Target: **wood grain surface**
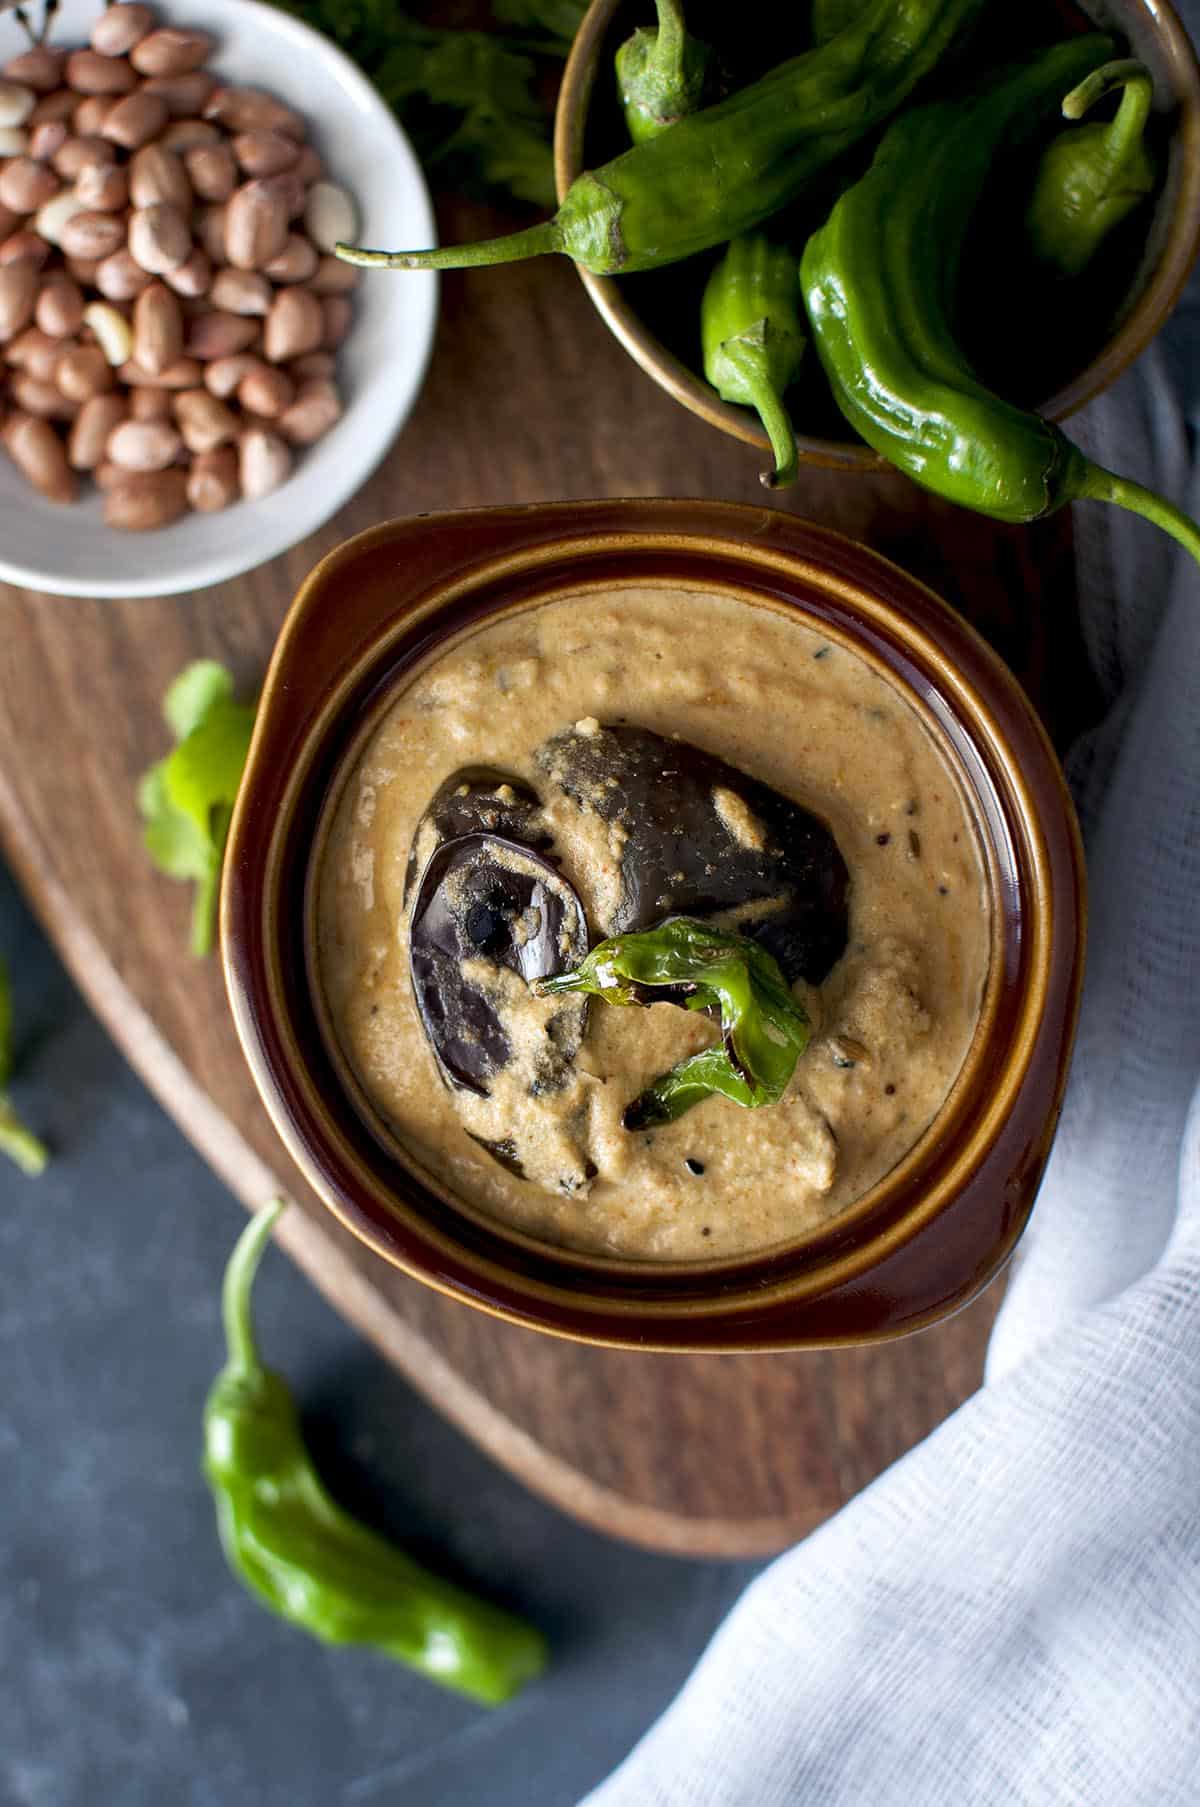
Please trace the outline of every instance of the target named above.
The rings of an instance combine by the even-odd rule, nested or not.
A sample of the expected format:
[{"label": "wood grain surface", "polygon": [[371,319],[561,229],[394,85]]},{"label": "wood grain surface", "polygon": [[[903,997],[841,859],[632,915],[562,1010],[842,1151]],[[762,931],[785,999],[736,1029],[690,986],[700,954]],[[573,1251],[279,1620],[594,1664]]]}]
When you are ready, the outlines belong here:
[{"label": "wood grain surface", "polygon": [[[602,1529],[666,1551],[727,1556],[773,1551],[816,1526],[976,1389],[999,1289],[944,1325],[903,1342],[863,1352],[698,1358],[587,1350],[502,1324],[417,1286],[363,1251],[301,1186],[258,1103],[236,1045],[215,959],[200,965],[186,955],[188,891],[155,875],[143,853],[134,802],[136,778],[166,747],[159,698],[179,667],[201,654],[227,661],[248,693],[258,680],[299,579],[338,540],[388,516],[460,506],[560,498],[677,494],[762,500],[753,455],[685,414],[635,368],[598,321],[569,265],[548,260],[446,279],[434,362],[413,418],[379,473],[332,523],[282,558],[239,581],[172,600],[96,602],[47,598],[0,586],[0,831],[7,854],[85,994],[144,1079],[235,1192],[252,1208],[281,1186],[301,1204],[282,1221],[281,1240],[325,1294],[453,1421],[538,1492]],[[779,505],[854,533],[907,566],[968,612],[1029,685],[1060,743],[1087,712],[1089,696],[1076,635],[1070,533],[1064,524],[1028,531],[999,529],[930,501],[897,478],[856,478],[809,472]],[[500,230],[509,222],[461,205],[441,220],[446,237]],[[187,1211],[188,1198],[168,1198],[164,1211]]]}]

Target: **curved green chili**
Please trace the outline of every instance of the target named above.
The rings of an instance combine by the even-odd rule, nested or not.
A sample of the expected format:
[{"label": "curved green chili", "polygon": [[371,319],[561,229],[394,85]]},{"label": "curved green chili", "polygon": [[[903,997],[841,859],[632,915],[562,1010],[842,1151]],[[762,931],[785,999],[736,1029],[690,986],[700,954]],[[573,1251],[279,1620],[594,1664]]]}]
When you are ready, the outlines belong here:
[{"label": "curved green chili", "polygon": [[1082,124],[1059,134],[1041,157],[1025,222],[1031,243],[1038,259],[1066,277],[1080,276],[1111,232],[1156,189],[1157,167],[1144,137],[1154,91],[1151,72],[1141,63],[1126,58],[1098,68],[1066,96],[1061,109],[1066,118],[1079,121],[1098,101],[1118,87],[1122,92],[1118,111],[1111,121]]},{"label": "curved green chili", "polygon": [[256,1215],[241,1234],[226,1268],[221,1300],[228,1361],[210,1390],[204,1411],[205,1471],[215,1502],[222,1546],[232,1571],[276,1612],[326,1642],[367,1644],[439,1683],[488,1705],[506,1700],[544,1667],[545,1647],[541,1635],[521,1621],[433,1575],[341,1509],[326,1492],[304,1448],[296,1408],[284,1380],[261,1364],[251,1322],[251,1289],[261,1257],[284,1204],[278,1200]]},{"label": "curved green chili", "polygon": [[702,109],[574,181],[554,218],[508,236],[470,245],[391,253],[337,245],[337,256],[355,264],[414,269],[448,269],[497,264],[557,251],[595,274],[624,274],[666,266],[753,228],[796,197],[810,181],[895,110],[977,17],[985,0],[870,0],[860,18],[826,44],[788,61],[716,106]]},{"label": "curved green chili", "polygon": [[795,434],[783,397],[800,370],[807,344],[796,259],[788,249],[774,245],[759,231],[735,238],[709,277],[701,302],[701,334],[705,377],[725,401],[755,408],[769,437],[776,462],[773,470],[762,475],[767,487],[782,487],[795,481],[798,470]]},{"label": "curved green chili", "polygon": [[637,144],[657,135],[701,107],[714,58],[711,46],[687,34],[681,0],[656,0],[657,29],[638,27],[616,52],[615,69],[626,124],[631,140]]},{"label": "curved green chili", "polygon": [[1136,483],[1094,465],[1056,426],[994,394],[976,378],[955,337],[953,311],[965,231],[997,152],[1110,52],[1108,39],[1071,39],[964,99],[915,109],[890,126],[867,173],[838,199],[826,224],[810,238],[801,262],[802,287],[817,350],[840,409],[868,444],[921,485],[968,508],[1008,522],[1031,522],[1076,499],[1093,498],[1117,504],[1158,524],[1200,559],[1200,529],[1182,512]]}]

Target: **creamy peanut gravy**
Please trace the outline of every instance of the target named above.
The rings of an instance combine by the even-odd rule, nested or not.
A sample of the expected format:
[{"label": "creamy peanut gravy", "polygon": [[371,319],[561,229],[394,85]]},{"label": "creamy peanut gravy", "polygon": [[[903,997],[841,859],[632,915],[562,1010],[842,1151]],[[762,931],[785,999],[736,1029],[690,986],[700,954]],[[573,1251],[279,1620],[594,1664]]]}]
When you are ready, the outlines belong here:
[{"label": "creamy peanut gravy", "polygon": [[[977,835],[956,781],[914,710],[862,659],[796,620],[727,597],[645,586],[562,598],[481,630],[429,665],[395,698],[340,795],[318,881],[318,968],[330,1019],[344,1055],[375,1109],[418,1164],[465,1202],[538,1238],[592,1252],[663,1261],[733,1255],[799,1236],[847,1208],[907,1154],[939,1110],[959,1071],[978,1020],[989,962],[990,922]],[[497,766],[539,787],[534,750],[551,735],[592,719],[681,736],[800,802],[830,824],[851,874],[849,947],[819,991],[797,982],[816,1029],[782,1101],[753,1112],[712,1097],[672,1124],[642,1133],[621,1128],[624,1106],[676,1062],[719,1038],[713,1023],[668,1003],[638,1010],[592,1003],[573,1082],[559,1097],[596,1174],[568,1196],[540,1188],[502,1168],[468,1133],[500,1139],[522,1109],[523,1087],[500,1080],[489,1101],[447,1089],[422,1030],[410,983],[404,886],[412,836],[436,788],[461,766]],[[584,903],[594,940],[605,934],[619,854],[605,822],[557,803],[546,813],[559,866]],[[530,1134],[542,1172],[554,1172],[554,1140],[565,1125],[543,1109]],[[756,832],[736,795],[715,803],[734,843]]]}]

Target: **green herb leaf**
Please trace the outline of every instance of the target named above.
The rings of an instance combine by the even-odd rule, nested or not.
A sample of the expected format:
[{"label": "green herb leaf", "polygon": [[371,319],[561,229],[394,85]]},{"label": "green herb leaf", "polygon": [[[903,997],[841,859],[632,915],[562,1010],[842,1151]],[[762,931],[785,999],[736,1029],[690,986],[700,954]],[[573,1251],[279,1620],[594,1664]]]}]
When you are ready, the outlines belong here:
[{"label": "green herb leaf", "polygon": [[12,1160],[27,1174],[34,1177],[43,1171],[49,1158],[45,1145],[21,1122],[4,1089],[11,1078],[13,1065],[12,1007],[10,981],[5,963],[0,959],[0,1153]]},{"label": "green herb leaf", "polygon": [[499,22],[525,30],[544,32],[566,55],[578,30],[587,9],[586,0],[493,0],[493,11]]},{"label": "green herb leaf", "polygon": [[174,750],[144,775],[138,789],[138,808],[145,821],[144,842],[155,865],[169,877],[198,884],[193,906],[190,946],[194,955],[203,956],[211,950],[222,861],[233,807],[244,768],[254,722],[254,708],[234,702],[232,676],[215,661],[198,661],[186,668],[173,683],[164,701],[164,715],[180,738]]}]

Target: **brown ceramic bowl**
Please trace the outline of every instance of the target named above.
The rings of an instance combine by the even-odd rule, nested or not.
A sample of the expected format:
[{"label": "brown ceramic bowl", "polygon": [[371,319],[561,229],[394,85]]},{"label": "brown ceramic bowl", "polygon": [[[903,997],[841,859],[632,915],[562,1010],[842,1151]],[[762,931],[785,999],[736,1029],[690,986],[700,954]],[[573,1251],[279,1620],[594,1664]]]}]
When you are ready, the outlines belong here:
[{"label": "brown ceramic bowl", "polygon": [[[1169,0],[1081,0],[1078,9],[1051,1],[1063,24],[1094,24],[1121,37],[1155,73],[1157,112],[1170,116],[1165,180],[1126,291],[1116,304],[1106,341],[1038,407],[1050,419],[1061,422],[1109,386],[1146,347],[1173,310],[1200,249],[1200,71],[1193,46]],[[555,127],[555,173],[560,199],[580,171],[622,149],[611,64],[616,47],[635,26],[652,20],[652,8],[626,0],[592,0],[574,41],[560,90]],[[639,297],[639,285],[659,279],[637,276],[621,281],[580,271],[581,278],[602,318],[641,368],[681,404],[719,430],[769,455],[769,444],[753,411],[720,401],[716,393],[663,338]],[[840,438],[835,414],[823,435],[796,434],[801,463],[848,470],[878,470],[886,467],[873,451],[848,433]],[[1019,0],[1005,0],[1001,15],[1006,18]],[[694,299],[698,336],[698,293]]]},{"label": "brown ceramic bowl", "polygon": [[[290,1152],[328,1207],[382,1258],[452,1296],[530,1327],[577,1339],[654,1349],[737,1350],[826,1346],[888,1338],[925,1325],[968,1301],[1005,1262],[1026,1222],[1050,1146],[1067,1071],[1081,976],[1084,917],[1082,860],[1072,808],[1048,739],[1014,679],[964,620],[902,571],[849,539],[776,511],[708,502],[627,501],[481,510],[398,521],[361,534],[325,558],[300,589],[273,657],[231,834],[221,902],[226,981],[239,1034],[257,1086]],[[804,620],[872,662],[923,717],[975,811],[991,894],[992,963],[981,1021],[961,1076],[934,1124],[904,1161],[842,1217],[797,1241],[737,1260],[652,1263],[577,1254],[505,1229],[442,1193],[360,1114],[322,1030],[313,936],[313,894],[323,829],[367,736],[414,669],[483,622],[553,596],[594,594],[623,581],[708,589]]]}]

